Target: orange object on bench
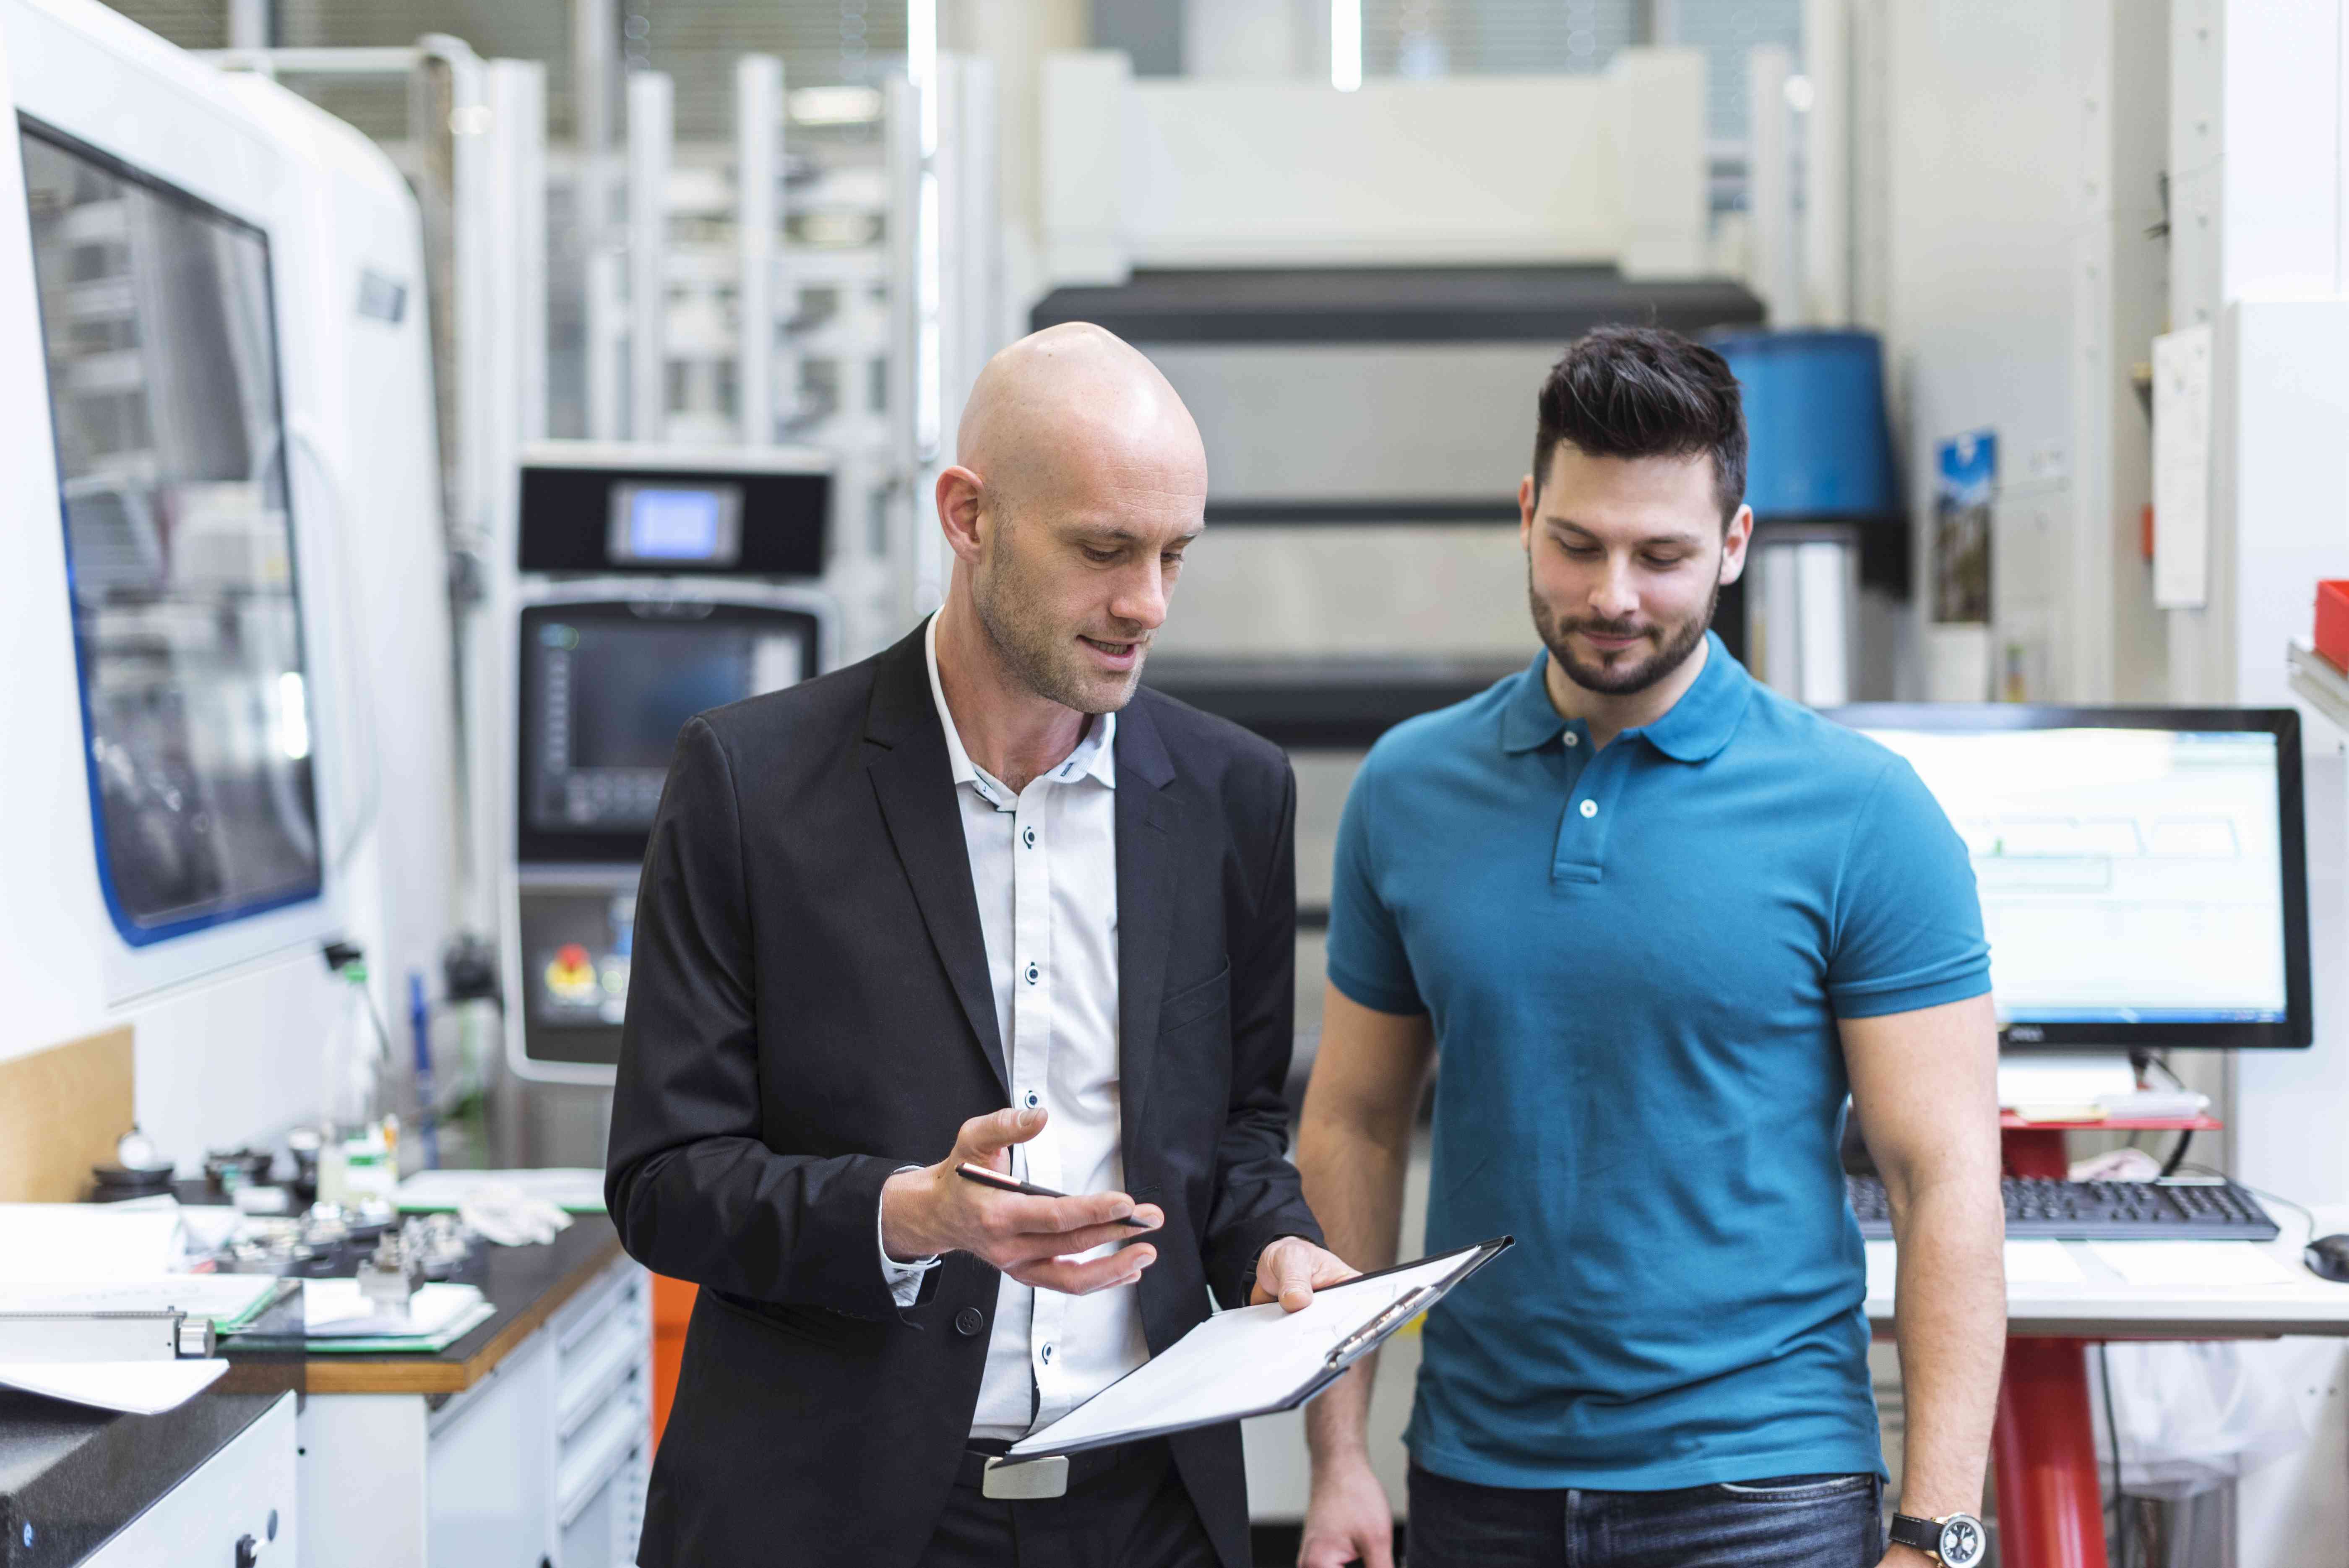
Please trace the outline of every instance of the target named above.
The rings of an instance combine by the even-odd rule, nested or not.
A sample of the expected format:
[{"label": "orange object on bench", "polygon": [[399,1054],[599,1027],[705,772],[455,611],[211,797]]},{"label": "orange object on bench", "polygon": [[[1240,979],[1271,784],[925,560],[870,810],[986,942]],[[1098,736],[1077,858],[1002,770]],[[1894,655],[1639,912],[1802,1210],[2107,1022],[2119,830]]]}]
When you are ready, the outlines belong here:
[{"label": "orange object on bench", "polygon": [[2313,639],[2314,648],[2336,668],[2349,673],[2349,580],[2323,579],[2316,584]]}]

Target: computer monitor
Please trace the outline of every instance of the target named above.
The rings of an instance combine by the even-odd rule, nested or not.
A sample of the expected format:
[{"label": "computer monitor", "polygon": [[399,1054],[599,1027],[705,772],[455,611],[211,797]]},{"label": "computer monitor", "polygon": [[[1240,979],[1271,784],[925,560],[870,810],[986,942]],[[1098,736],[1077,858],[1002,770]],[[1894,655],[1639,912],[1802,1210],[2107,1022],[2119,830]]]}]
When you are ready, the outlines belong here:
[{"label": "computer monitor", "polygon": [[1904,756],[1941,805],[1970,850],[1990,945],[1993,997],[2002,1044],[2013,1047],[2302,1048],[2313,1040],[2300,720],[2294,709],[2076,708],[2002,704],[1860,704],[1826,711]]}]

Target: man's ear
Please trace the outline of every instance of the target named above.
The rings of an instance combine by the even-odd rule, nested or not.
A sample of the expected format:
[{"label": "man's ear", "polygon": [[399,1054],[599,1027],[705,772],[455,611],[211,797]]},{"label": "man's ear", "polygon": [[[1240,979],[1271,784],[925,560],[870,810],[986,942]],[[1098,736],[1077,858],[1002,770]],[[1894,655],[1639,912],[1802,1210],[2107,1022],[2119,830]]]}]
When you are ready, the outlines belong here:
[{"label": "man's ear", "polygon": [[1520,511],[1520,547],[1529,551],[1531,529],[1537,495],[1533,476],[1529,473],[1521,479],[1518,493]]},{"label": "man's ear", "polygon": [[1742,505],[1724,533],[1723,550],[1719,582],[1723,587],[1738,581],[1745,566],[1754,521],[1751,506]]},{"label": "man's ear", "polygon": [[957,464],[942,471],[935,486],[936,508],[941,531],[951,552],[963,562],[976,564],[980,555],[981,514],[986,494],[983,480],[970,469]]}]

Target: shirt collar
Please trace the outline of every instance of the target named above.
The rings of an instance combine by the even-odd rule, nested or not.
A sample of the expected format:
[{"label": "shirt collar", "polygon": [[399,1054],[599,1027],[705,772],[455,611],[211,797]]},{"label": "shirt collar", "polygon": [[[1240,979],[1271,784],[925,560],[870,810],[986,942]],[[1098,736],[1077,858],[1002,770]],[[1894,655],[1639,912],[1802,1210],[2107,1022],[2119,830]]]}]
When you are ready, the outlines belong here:
[{"label": "shirt collar", "polygon": [[[1663,716],[1649,725],[1623,732],[1642,737],[1656,750],[1681,762],[1693,763],[1709,760],[1727,744],[1744,714],[1752,689],[1752,679],[1713,632],[1708,630],[1705,665],[1692,684]],[[1536,655],[1521,685],[1504,711],[1502,742],[1505,751],[1520,753],[1551,742],[1565,730],[1566,722],[1549,701],[1546,684],[1547,649]]]},{"label": "shirt collar", "polygon": [[[961,739],[943,693],[936,646],[938,614],[933,614],[925,628],[924,646],[930,691],[944,735],[954,781],[958,784],[973,784],[994,804],[998,792],[1008,797],[1017,794],[974,764]],[[1114,789],[1114,742],[1116,713],[1098,714],[1071,754],[1051,771],[1050,776],[1056,784],[1090,777]]]}]

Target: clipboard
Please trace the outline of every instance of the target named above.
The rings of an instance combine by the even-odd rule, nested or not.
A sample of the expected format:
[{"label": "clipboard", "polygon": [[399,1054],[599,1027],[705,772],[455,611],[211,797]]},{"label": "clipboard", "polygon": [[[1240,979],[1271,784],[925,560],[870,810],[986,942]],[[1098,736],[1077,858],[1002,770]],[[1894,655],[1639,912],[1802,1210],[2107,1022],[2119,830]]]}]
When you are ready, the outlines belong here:
[{"label": "clipboard", "polygon": [[1217,1313],[1174,1345],[1056,1422],[1017,1441],[989,1469],[1066,1469],[1050,1463],[1068,1455],[1296,1408],[1324,1390],[1352,1365],[1515,1243],[1506,1236],[1367,1274],[1316,1293],[1313,1305],[1290,1314],[1275,1303]]}]

